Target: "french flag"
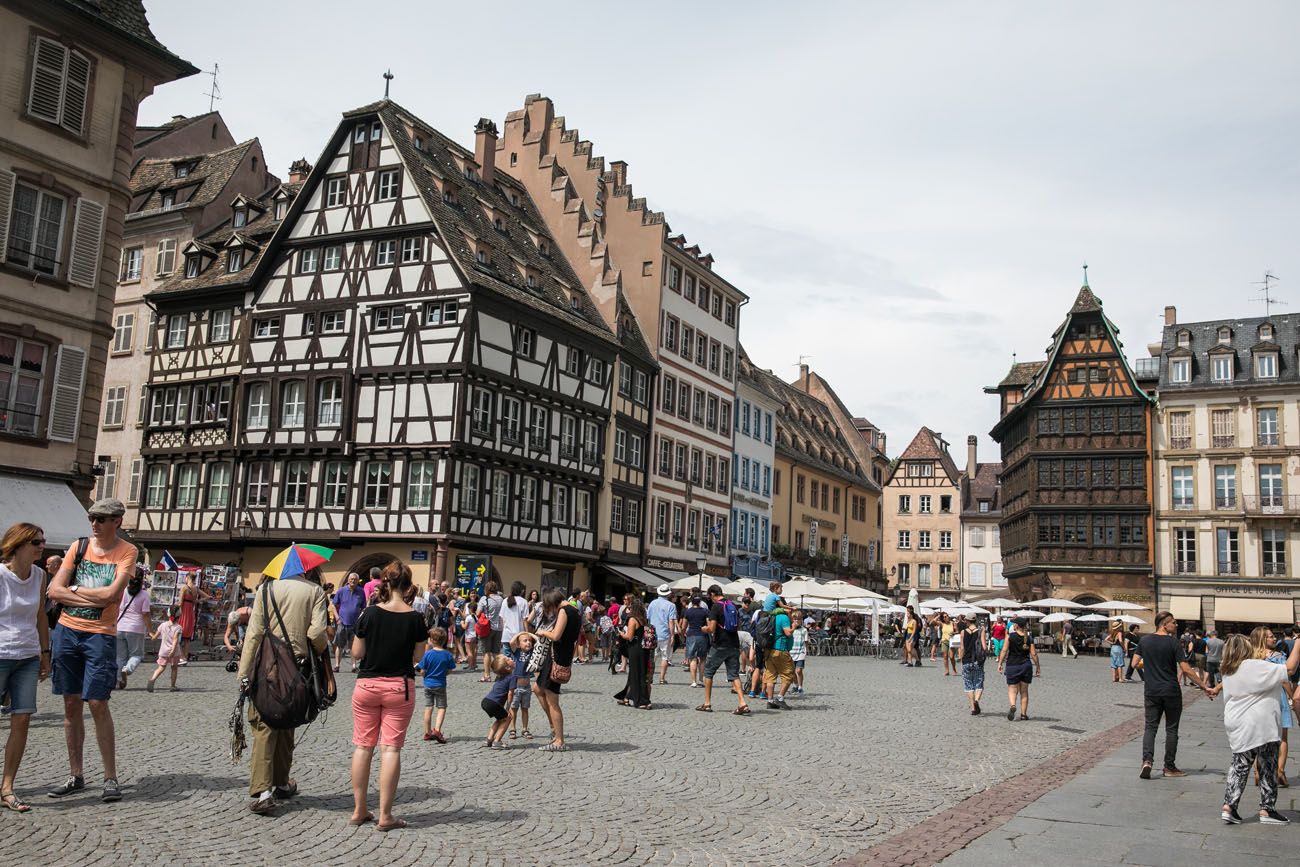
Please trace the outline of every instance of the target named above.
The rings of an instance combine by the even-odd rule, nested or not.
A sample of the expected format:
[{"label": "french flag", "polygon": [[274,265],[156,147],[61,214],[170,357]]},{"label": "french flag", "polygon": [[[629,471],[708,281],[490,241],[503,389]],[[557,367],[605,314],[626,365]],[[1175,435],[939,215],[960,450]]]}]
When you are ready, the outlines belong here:
[{"label": "french flag", "polygon": [[177,562],[168,550],[164,550],[161,559],[155,568],[160,571],[177,571],[179,567]]}]

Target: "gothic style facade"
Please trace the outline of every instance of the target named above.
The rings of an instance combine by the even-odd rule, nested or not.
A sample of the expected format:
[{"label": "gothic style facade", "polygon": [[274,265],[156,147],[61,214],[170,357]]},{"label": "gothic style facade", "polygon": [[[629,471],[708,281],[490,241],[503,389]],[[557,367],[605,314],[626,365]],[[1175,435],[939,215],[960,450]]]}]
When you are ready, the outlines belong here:
[{"label": "gothic style facade", "polygon": [[[495,164],[495,126],[480,120],[473,151],[456,144],[388,100],[344,114],[319,163],[301,182],[248,205],[259,215],[237,229],[233,222],[187,249],[186,271],[156,295],[162,323],[186,313],[192,326],[227,310],[235,320],[219,371],[208,347],[162,352],[150,389],[165,408],[146,427],[147,486],[140,535],[160,542],[203,541],[220,546],[247,536],[247,559],[264,560],[289,541],[312,541],[354,549],[331,564],[338,572],[365,555],[385,550],[431,568],[417,580],[451,578],[459,557],[488,557],[503,580],[569,586],[587,573],[598,554],[596,521],[613,405],[631,429],[649,430],[651,361],[619,366],[623,334],[608,325],[554,240],[525,187]],[[193,390],[186,419],[169,397],[173,375],[181,389],[205,382],[202,422]],[[212,454],[202,459],[177,453],[183,444],[206,444]],[[635,495],[638,477],[620,473],[625,492]],[[261,219],[271,232],[265,239],[252,231]]]},{"label": "gothic style facade", "polygon": [[1091,601],[1116,598],[1152,605],[1151,399],[1126,363],[1117,329],[1104,314],[1101,302],[1085,284],[1053,338],[1045,362],[1015,365],[999,385],[986,390],[1000,395],[1003,416],[990,433],[1002,447],[1002,485],[1001,550],[1005,576],[1012,591],[1021,598],[1065,596]]}]

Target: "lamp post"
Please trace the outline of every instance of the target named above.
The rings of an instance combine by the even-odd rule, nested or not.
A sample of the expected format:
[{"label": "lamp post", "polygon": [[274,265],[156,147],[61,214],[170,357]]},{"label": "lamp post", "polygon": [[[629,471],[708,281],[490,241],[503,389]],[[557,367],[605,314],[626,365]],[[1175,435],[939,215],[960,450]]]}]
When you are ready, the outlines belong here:
[{"label": "lamp post", "polygon": [[698,580],[698,589],[702,590],[702,584],[705,571],[707,567],[707,558],[703,556],[697,556],[696,561]]},{"label": "lamp post", "polygon": [[248,518],[246,517],[241,520],[237,526],[237,533],[241,542],[247,542],[252,529],[252,525]]}]

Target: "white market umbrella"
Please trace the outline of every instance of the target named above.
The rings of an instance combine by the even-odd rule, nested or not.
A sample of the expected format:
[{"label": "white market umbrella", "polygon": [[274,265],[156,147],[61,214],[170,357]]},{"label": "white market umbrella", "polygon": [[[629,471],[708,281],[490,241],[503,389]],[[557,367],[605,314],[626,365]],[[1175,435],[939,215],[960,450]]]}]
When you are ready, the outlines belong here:
[{"label": "white market umbrella", "polygon": [[1149,608],[1129,602],[1121,601],[1105,601],[1107,602],[1096,603],[1085,607],[1095,610],[1118,611],[1149,611]]},{"label": "white market umbrella", "polygon": [[1140,618],[1130,615],[1120,615],[1114,619],[1118,621],[1127,624],[1133,624],[1144,625],[1147,623]]},{"label": "white market umbrella", "polygon": [[958,613],[968,615],[982,615],[987,616],[991,614],[990,611],[982,607],[972,605],[968,605],[956,610]]},{"label": "white market umbrella", "polygon": [[914,611],[920,608],[919,594],[916,588],[911,588],[908,593],[906,605],[912,607]]},{"label": "white market umbrella", "polygon": [[979,606],[992,609],[1015,608],[1019,607],[1020,603],[1014,600],[1003,598],[985,599],[971,600],[973,604],[978,604]]},{"label": "white market umbrella", "polygon": [[1016,619],[1024,618],[1029,619],[1044,618],[1046,615],[1042,612],[1029,609],[1024,609],[1008,612],[1006,612],[1006,616]]},{"label": "white market umbrella", "polygon": [[927,605],[937,608],[941,608],[953,606],[959,604],[956,601],[948,599],[944,597],[938,597],[927,601]]},{"label": "white market umbrella", "polygon": [[1084,608],[1085,606],[1067,599],[1059,598],[1046,598],[1027,602],[1023,605],[1036,608],[1056,608],[1069,609]]},{"label": "white market umbrella", "polygon": [[1063,622],[1074,620],[1076,616],[1062,612],[1054,612],[1042,618],[1040,622],[1044,624]]},{"label": "white market umbrella", "polygon": [[685,590],[706,589],[711,585],[716,583],[725,588],[730,583],[727,579],[706,575],[702,577],[697,573],[676,580],[668,584],[669,588],[673,590]]},{"label": "white market umbrella", "polygon": [[1087,614],[1076,618],[1076,622],[1109,622],[1110,618],[1104,615],[1096,614]]},{"label": "white market umbrella", "polygon": [[824,583],[822,595],[832,599],[825,591],[830,589],[838,598],[857,599],[873,599],[888,602],[887,597],[846,581],[837,579]]},{"label": "white market umbrella", "polygon": [[758,582],[748,578],[742,578],[722,586],[723,594],[729,597],[740,597],[744,595],[746,589],[753,589],[757,598],[761,599],[763,595],[768,592],[766,587]]}]

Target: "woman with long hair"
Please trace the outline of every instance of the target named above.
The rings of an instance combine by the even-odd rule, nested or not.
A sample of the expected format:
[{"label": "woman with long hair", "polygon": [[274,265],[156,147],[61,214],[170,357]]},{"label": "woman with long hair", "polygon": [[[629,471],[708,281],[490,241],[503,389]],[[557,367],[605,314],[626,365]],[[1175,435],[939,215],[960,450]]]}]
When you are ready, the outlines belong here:
[{"label": "woman with long hair", "polygon": [[500,593],[500,585],[496,579],[489,579],[485,585],[485,595],[476,605],[475,613],[485,615],[488,621],[488,635],[478,635],[478,651],[482,655],[484,663],[482,682],[489,682],[496,656],[500,653],[502,642],[501,608],[504,602]]},{"label": "woman with long hair", "polygon": [[1121,622],[1115,620],[1107,636],[1110,643],[1110,664],[1114,683],[1119,683],[1127,656],[1128,643],[1127,635]]},{"label": "woman with long hair", "polygon": [[1009,708],[1006,719],[1015,720],[1018,702],[1020,711],[1020,720],[1028,720],[1027,712],[1029,688],[1034,676],[1041,676],[1041,665],[1036,648],[1027,632],[1027,622],[1021,618],[1012,623],[1012,631],[1008,636],[999,659],[998,670],[1005,673],[1008,689]]},{"label": "woman with long hair", "polygon": [[526,623],[530,631],[536,629],[540,624],[540,619],[542,610],[540,593],[536,589],[528,592],[526,599],[527,612],[526,615]]},{"label": "woman with long hair", "polygon": [[561,752],[570,750],[564,739],[564,721],[559,699],[562,685],[551,677],[554,666],[572,666],[574,653],[580,622],[576,609],[565,603],[565,592],[559,588],[549,588],[543,596],[541,602],[542,611],[541,624],[536,633],[538,637],[551,641],[550,653],[538,672],[533,689],[547,716],[552,729],[552,740],[547,745],[537,748],[542,751]]},{"label": "woman with long hair", "polygon": [[1228,771],[1221,817],[1225,823],[1240,824],[1242,820],[1237,810],[1252,765],[1256,766],[1256,779],[1260,789],[1259,821],[1264,824],[1288,824],[1289,820],[1275,809],[1279,765],[1281,717],[1278,694],[1289,711],[1294,692],[1286,671],[1294,670],[1300,658],[1300,641],[1294,646],[1283,668],[1259,657],[1262,635],[1258,642],[1253,632],[1250,641],[1239,635],[1230,635],[1225,643],[1220,669],[1224,679],[1206,692],[1211,698],[1221,692],[1225,695],[1224,723],[1232,755]]},{"label": "woman with long hair", "polygon": [[477,668],[477,655],[478,639],[476,633],[476,612],[480,598],[478,591],[470,591],[459,612],[463,631],[463,643],[467,668],[472,671]]},{"label": "woman with long hair", "polygon": [[527,631],[525,624],[527,609],[527,604],[524,598],[525,586],[522,581],[515,581],[511,584],[509,595],[505,600],[500,612],[501,626],[501,643],[504,653],[509,654],[510,650],[506,650],[516,635]]},{"label": "woman with long hair", "polygon": [[[1295,726],[1296,716],[1292,711],[1289,693],[1279,692],[1279,730],[1280,746],[1278,752],[1276,776],[1277,784],[1281,787],[1290,787],[1285,771],[1285,767],[1288,755],[1288,730]],[[1288,676],[1295,671],[1295,664],[1288,664],[1288,659],[1276,649],[1276,637],[1271,629],[1263,625],[1252,630],[1249,639],[1252,649],[1252,658],[1269,662],[1288,666]]]},{"label": "woman with long hair", "polygon": [[0,692],[8,693],[10,709],[10,731],[4,752],[3,779],[0,783],[0,806],[18,812],[27,812],[31,808],[14,793],[16,774],[25,750],[31,717],[36,711],[37,683],[49,677],[51,665],[49,625],[45,612],[44,575],[37,563],[44,555],[45,534],[39,526],[29,523],[17,523],[9,528],[0,539]]},{"label": "woman with long hair", "polygon": [[620,636],[627,645],[628,671],[626,685],[613,697],[624,706],[630,705],[641,709],[650,709],[650,682],[652,678],[653,654],[645,650],[642,645],[647,616],[646,609],[641,600],[629,593],[624,604],[628,612],[627,623]]},{"label": "woman with long hair", "polygon": [[181,590],[180,603],[180,617],[179,621],[181,629],[180,665],[186,665],[188,660],[190,645],[197,632],[197,607],[199,603],[213,597],[196,584],[195,572],[188,570],[185,574],[185,582]]},{"label": "woman with long hair", "polygon": [[904,660],[903,664],[912,667],[921,667],[920,656],[920,646],[922,634],[924,627],[920,617],[911,605],[906,605],[906,618],[904,626]]},{"label": "woman with long hair", "polygon": [[406,821],[393,817],[392,810],[401,767],[400,753],[413,712],[415,698],[414,665],[422,656],[427,635],[423,617],[410,605],[416,593],[409,566],[400,565],[396,572],[386,572],[370,606],[363,611],[357,622],[351,650],[352,657],[360,662],[352,702],[354,724],[351,775],[354,803],[350,824],[361,825],[375,818],[368,810],[368,788],[373,755],[377,744],[381,751],[378,830],[385,831],[405,827]]}]

